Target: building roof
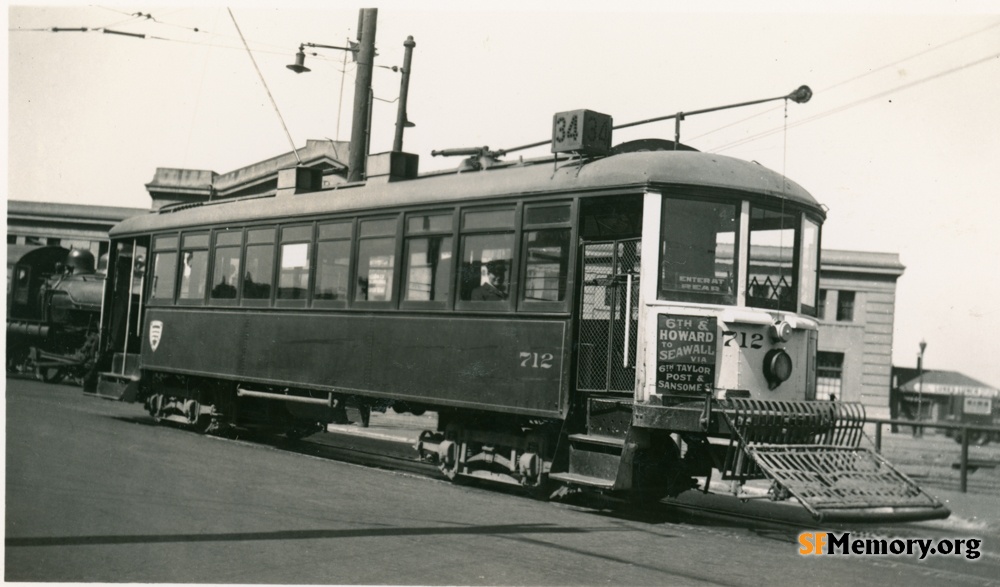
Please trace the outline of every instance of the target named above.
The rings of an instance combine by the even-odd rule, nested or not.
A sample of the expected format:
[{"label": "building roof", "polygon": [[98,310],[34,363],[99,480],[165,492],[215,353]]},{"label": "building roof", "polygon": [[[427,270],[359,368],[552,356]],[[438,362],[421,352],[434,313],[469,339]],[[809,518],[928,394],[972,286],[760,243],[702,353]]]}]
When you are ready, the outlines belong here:
[{"label": "building roof", "polygon": [[857,251],[828,249],[824,248],[822,255],[822,266],[825,271],[838,271],[858,273],[869,273],[892,274],[898,276],[903,274],[905,267],[900,261],[898,253]]},{"label": "building roof", "polygon": [[12,219],[23,220],[57,220],[76,219],[114,224],[126,218],[140,214],[145,214],[149,212],[149,208],[131,208],[62,203],[7,200],[7,207],[8,225]]},{"label": "building roof", "polygon": [[[899,386],[900,391],[911,393],[920,393],[934,395],[962,395],[992,397],[1000,397],[1000,390],[956,371],[941,370],[925,371],[918,377],[915,370],[906,369],[905,373],[908,380]],[[904,370],[897,370],[901,375]]]},{"label": "building roof", "polygon": [[219,173],[209,170],[201,170],[170,168],[157,168],[153,178],[145,187],[153,199],[155,208],[176,198],[187,196],[192,201],[272,193],[276,190],[278,170],[299,166],[308,167],[335,174],[346,174],[345,160],[349,149],[349,143],[340,141],[308,139],[306,146],[226,173]]}]

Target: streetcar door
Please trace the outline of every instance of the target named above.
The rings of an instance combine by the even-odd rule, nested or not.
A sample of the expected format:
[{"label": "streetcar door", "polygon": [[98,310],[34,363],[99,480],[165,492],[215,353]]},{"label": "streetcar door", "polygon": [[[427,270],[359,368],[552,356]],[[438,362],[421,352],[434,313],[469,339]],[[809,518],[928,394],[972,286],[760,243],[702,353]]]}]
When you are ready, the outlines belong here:
[{"label": "streetcar door", "polygon": [[101,372],[97,391],[99,395],[118,398],[124,393],[126,385],[137,377],[141,347],[143,295],[148,238],[113,241],[109,255],[108,272],[102,311],[102,339],[100,343],[101,353],[98,362],[98,368]]},{"label": "streetcar door", "polygon": [[602,242],[590,242],[582,244],[582,288],[580,297],[579,350],[577,365],[577,388],[584,391],[632,393],[634,391],[639,307],[639,272],[640,238]]}]

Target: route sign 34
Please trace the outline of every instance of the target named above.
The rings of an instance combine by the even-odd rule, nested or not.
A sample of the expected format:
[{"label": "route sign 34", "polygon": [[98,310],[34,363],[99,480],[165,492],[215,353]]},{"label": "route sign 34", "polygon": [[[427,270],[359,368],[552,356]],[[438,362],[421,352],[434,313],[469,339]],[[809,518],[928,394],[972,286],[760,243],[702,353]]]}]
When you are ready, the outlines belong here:
[{"label": "route sign 34", "polygon": [[551,153],[576,152],[587,155],[607,155],[611,150],[612,116],[584,109],[556,113],[553,117]]}]

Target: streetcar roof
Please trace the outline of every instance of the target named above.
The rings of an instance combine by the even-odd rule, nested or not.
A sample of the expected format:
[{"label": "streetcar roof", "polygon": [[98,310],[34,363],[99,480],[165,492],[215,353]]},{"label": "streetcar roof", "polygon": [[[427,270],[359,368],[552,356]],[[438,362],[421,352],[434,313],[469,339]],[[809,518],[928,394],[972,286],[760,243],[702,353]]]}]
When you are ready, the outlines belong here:
[{"label": "streetcar roof", "polygon": [[817,201],[798,184],[761,165],[725,156],[694,151],[651,151],[625,153],[581,163],[577,160],[561,160],[556,167],[551,160],[510,164],[500,163],[497,167],[479,171],[429,173],[410,180],[386,181],[371,180],[363,184],[349,184],[326,190],[283,196],[270,196],[216,201],[184,206],[129,218],[111,229],[110,236],[138,234],[186,227],[259,222],[334,213],[364,213],[399,207],[445,205],[506,197],[568,195],[614,190],[619,191],[692,187],[731,191],[784,200],[810,208],[816,215],[825,216]]}]

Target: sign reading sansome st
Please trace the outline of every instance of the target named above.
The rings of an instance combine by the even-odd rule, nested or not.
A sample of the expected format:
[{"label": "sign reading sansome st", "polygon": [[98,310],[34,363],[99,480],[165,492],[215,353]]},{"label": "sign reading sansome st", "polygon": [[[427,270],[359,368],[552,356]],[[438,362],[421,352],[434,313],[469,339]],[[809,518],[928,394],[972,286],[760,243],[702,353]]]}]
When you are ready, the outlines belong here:
[{"label": "sign reading sansome st", "polygon": [[715,317],[686,316],[666,314],[660,314],[657,320],[657,390],[662,393],[708,393],[714,388],[716,359],[717,325]]}]

